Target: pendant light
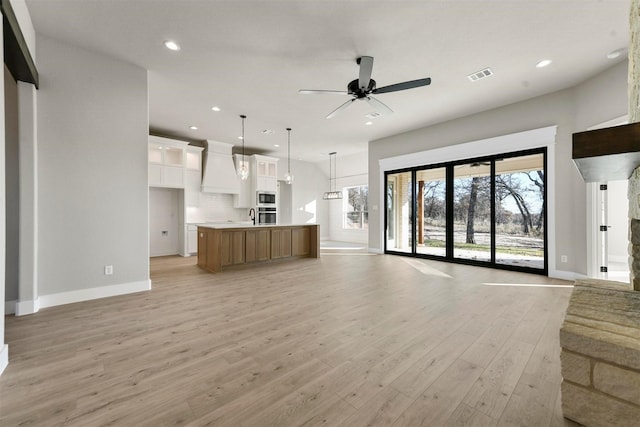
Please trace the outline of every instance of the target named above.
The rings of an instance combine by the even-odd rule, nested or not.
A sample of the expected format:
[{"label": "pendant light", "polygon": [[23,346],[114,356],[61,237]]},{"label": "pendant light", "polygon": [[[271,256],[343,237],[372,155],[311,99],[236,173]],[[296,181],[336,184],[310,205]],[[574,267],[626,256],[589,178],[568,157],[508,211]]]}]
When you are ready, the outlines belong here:
[{"label": "pendant light", "polygon": [[249,175],[249,171],[246,164],[245,157],[245,141],[244,122],[246,118],[246,115],[240,115],[242,122],[242,133],[241,137],[242,141],[242,158],[241,165],[237,172],[242,180],[246,180]]},{"label": "pendant light", "polygon": [[335,191],[335,170],[337,167],[337,162],[335,162],[333,172],[332,169],[332,159],[335,159],[337,152],[329,153],[330,159],[330,191],[324,193],[323,198],[325,200],[329,200],[342,199],[342,191]]},{"label": "pendant light", "polygon": [[288,170],[286,174],[285,175],[285,181],[287,184],[291,184],[294,178],[291,172],[290,159],[291,161],[290,150],[290,142],[291,128],[286,128],[286,129],[288,133]]}]

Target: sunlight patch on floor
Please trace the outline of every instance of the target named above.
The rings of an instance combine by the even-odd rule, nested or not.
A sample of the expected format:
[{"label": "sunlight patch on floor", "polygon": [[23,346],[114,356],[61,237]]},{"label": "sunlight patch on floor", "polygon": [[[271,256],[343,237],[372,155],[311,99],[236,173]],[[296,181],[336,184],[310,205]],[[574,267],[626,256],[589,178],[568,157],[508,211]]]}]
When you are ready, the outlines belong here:
[{"label": "sunlight patch on floor", "polygon": [[451,278],[453,277],[432,267],[426,265],[421,261],[416,259],[401,257],[399,258],[420,272],[425,275],[435,276],[440,277]]},{"label": "sunlight patch on floor", "polygon": [[536,287],[557,288],[573,288],[573,284],[569,285],[548,284],[520,283],[482,283],[483,285],[488,286],[499,286],[522,287]]}]

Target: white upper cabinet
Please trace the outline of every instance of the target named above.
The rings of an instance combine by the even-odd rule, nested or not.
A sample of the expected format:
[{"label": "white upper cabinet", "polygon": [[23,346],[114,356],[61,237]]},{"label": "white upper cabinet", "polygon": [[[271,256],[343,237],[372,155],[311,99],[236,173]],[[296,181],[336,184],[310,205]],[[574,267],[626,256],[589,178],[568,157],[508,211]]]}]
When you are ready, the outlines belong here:
[{"label": "white upper cabinet", "polygon": [[[186,171],[197,171],[198,175],[198,182],[201,174],[201,168],[202,148],[199,147],[189,146],[187,142],[153,136],[149,136],[148,157],[148,180],[149,186],[157,187],[178,188],[185,188],[187,181],[186,176]],[[189,178],[189,185],[196,180],[195,175]]]},{"label": "white upper cabinet", "polygon": [[252,170],[255,174],[254,181],[254,191],[277,191],[277,164],[279,159],[260,155],[253,155],[252,158],[253,166]]}]

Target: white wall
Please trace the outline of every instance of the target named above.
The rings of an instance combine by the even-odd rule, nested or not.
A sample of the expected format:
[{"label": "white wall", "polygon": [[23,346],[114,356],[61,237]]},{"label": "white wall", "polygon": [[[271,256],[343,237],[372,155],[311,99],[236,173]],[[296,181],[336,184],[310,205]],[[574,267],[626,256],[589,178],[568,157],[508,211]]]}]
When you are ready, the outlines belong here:
[{"label": "white wall", "polygon": [[[352,155],[340,157],[336,154],[335,183],[335,190],[341,190],[346,187],[368,185],[368,170],[367,151],[363,151]],[[352,230],[343,228],[343,215],[345,199],[339,200],[324,201],[329,208],[329,239],[335,241],[350,242],[368,244],[368,230]],[[329,160],[322,162],[322,168],[329,173]],[[327,175],[326,188],[325,192],[329,190],[329,175]]]},{"label": "white wall", "polygon": [[[148,120],[147,71],[134,65],[38,35],[38,67],[41,79],[38,94],[38,242],[39,257],[38,266],[40,301],[43,306],[149,288],[147,152]],[[113,265],[114,275],[104,275],[104,265]]]},{"label": "white wall", "polygon": [[190,223],[235,221],[249,221],[248,213],[249,209],[241,208],[243,209],[234,208],[233,203],[233,194],[201,193],[199,195],[199,206],[186,207],[186,222]]},{"label": "white wall", "polygon": [[[329,232],[329,215],[327,201],[322,200],[322,196],[326,188],[326,177],[323,172],[317,164],[291,159],[291,171],[294,176],[294,180],[291,185],[293,209],[292,210],[292,223],[296,224],[309,223],[314,223],[320,225],[320,230],[321,238],[328,238]],[[280,160],[278,170],[278,180],[284,180],[284,175],[286,172],[286,158]]]},{"label": "white wall", "polygon": [[[510,105],[375,141],[369,143],[369,198],[370,207],[369,224],[369,248],[378,251],[382,250],[380,211],[384,206],[381,198],[379,160],[386,158],[534,129],[557,125],[555,153],[556,167],[551,173],[555,173],[556,215],[555,221],[556,241],[548,243],[554,247],[556,269],[571,273],[586,274],[586,243],[585,184],[571,159],[572,147],[572,133],[584,130],[589,126],[625,114],[627,107],[627,84],[626,71],[627,65],[626,61],[616,65],[577,87],[553,93]],[[560,255],[568,255],[568,262],[560,264]]]}]

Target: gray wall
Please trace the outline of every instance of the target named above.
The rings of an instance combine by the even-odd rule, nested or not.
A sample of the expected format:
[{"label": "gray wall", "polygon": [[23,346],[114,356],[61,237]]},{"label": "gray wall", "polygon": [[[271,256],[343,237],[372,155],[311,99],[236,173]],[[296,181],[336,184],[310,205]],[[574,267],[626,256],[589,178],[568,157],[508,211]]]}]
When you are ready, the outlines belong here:
[{"label": "gray wall", "polygon": [[[557,124],[555,155],[556,159],[555,175],[556,191],[556,241],[548,243],[556,248],[556,269],[586,275],[586,186],[571,159],[572,144],[571,137],[572,133],[584,130],[590,126],[627,113],[627,62],[624,61],[574,88],[553,93],[510,105],[371,142],[369,146],[369,201],[371,213],[369,219],[369,247],[380,251],[383,247],[380,237],[381,227],[379,212],[373,212],[372,205],[383,210],[383,201],[380,197],[380,183],[379,160],[385,158],[443,147]],[[568,262],[560,264],[560,254],[568,254]]]},{"label": "gray wall", "polygon": [[5,168],[6,214],[5,281],[5,301],[14,301],[18,300],[19,258],[19,221],[20,217],[19,204],[19,151],[18,128],[18,85],[5,65],[4,69],[5,109]]},{"label": "gray wall", "polygon": [[[38,271],[40,296],[70,291],[148,280],[148,207],[147,162],[148,109],[146,70],[111,58],[38,35],[36,40],[38,48],[38,67],[41,87],[38,93],[38,123],[39,251]],[[106,264],[113,265],[115,274],[107,277],[103,274]]]}]

